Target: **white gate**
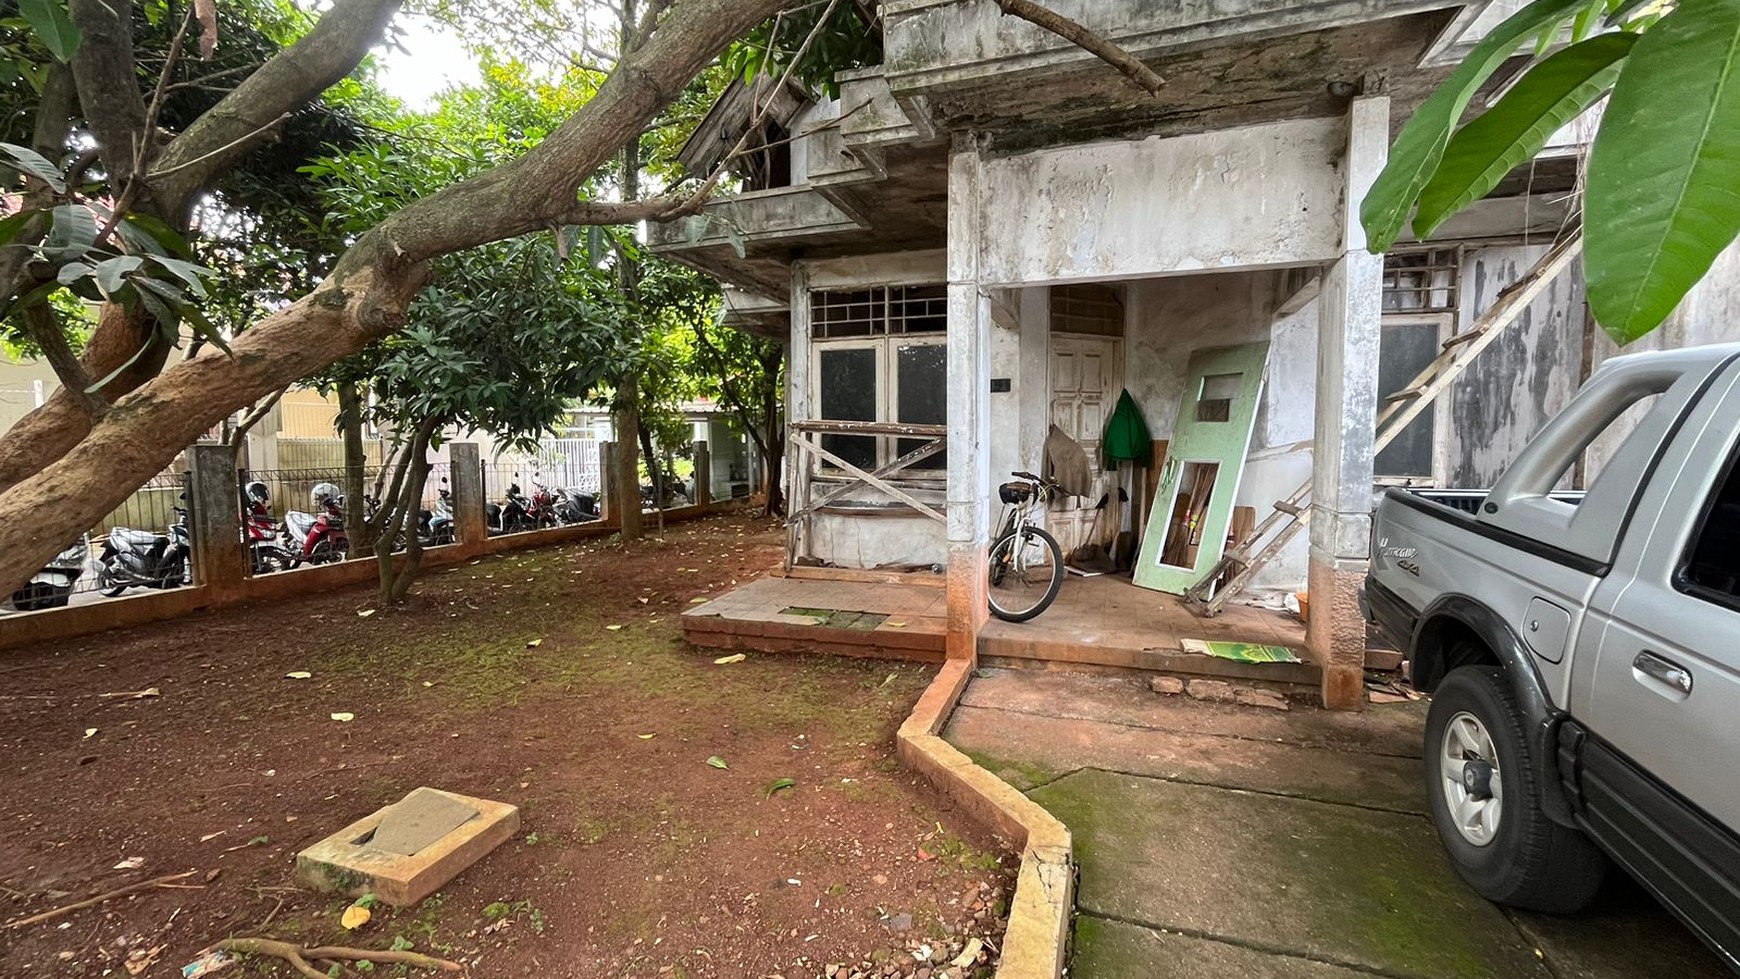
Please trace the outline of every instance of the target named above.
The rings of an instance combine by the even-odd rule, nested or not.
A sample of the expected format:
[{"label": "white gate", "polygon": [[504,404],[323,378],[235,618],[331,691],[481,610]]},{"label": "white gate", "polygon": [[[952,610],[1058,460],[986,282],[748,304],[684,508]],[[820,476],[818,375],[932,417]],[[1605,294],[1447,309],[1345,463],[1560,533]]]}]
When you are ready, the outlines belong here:
[{"label": "white gate", "polygon": [[557,487],[595,494],[601,493],[601,472],[598,440],[590,438],[546,438],[541,441],[536,457],[537,467],[545,484],[553,489]]}]

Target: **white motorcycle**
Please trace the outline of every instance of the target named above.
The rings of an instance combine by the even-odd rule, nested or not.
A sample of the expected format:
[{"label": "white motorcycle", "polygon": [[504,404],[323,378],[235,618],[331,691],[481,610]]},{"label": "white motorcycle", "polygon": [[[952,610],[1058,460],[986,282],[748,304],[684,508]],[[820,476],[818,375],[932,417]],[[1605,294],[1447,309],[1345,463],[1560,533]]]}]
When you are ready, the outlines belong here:
[{"label": "white motorcycle", "polygon": [[89,552],[88,538],[81,537],[53,559],[25,585],[11,595],[9,603],[17,611],[33,611],[67,606],[75,583],[85,570]]}]

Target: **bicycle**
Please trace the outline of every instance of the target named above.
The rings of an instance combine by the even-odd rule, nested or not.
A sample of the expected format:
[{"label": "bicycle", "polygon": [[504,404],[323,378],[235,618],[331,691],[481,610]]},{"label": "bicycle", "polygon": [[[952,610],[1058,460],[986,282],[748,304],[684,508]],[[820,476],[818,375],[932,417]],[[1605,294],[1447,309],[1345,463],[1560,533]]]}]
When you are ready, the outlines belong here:
[{"label": "bicycle", "polygon": [[1027,472],[1016,471],[1011,474],[1021,481],[1003,483],[998,493],[1006,507],[1000,530],[994,539],[989,552],[989,604],[991,613],[1005,621],[1024,622],[1038,616],[1056,599],[1066,574],[1060,544],[1034,521],[1034,514],[1044,512],[1046,506],[1062,487],[1053,480]]}]

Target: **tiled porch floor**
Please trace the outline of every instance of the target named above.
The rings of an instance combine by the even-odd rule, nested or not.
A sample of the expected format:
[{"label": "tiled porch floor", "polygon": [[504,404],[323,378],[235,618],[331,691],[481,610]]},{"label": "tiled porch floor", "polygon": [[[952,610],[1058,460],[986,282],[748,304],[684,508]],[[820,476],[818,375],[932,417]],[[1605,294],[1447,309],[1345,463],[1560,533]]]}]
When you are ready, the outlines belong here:
[{"label": "tiled porch floor", "polygon": [[[1312,664],[1240,664],[1182,651],[1183,639],[1234,640],[1303,648],[1305,626],[1286,615],[1234,604],[1214,620],[1199,618],[1172,596],[1139,588],[1123,577],[1069,578],[1053,606],[1032,622],[1016,624],[993,619],[982,628],[979,653],[997,661],[1022,660],[1227,676],[1315,685],[1318,673]],[[803,651],[935,661],[942,657],[946,632],[946,597],[940,577],[914,578],[913,583],[874,583],[771,577],[756,579],[682,614],[686,638],[699,645],[780,652]],[[813,616],[788,614],[787,609],[834,610],[847,613],[826,625]],[[872,613],[863,620],[849,613]]]}]

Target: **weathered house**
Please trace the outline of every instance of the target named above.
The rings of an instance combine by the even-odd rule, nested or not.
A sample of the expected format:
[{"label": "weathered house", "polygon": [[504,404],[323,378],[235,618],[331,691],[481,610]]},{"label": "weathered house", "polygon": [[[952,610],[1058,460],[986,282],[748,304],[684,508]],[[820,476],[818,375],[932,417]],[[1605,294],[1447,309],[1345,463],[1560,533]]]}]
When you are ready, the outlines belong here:
[{"label": "weathered house", "polygon": [[[1349,707],[1360,702],[1366,631],[1356,603],[1366,563],[1373,487],[1392,481],[1483,486],[1606,352],[1587,319],[1576,269],[1552,283],[1501,341],[1389,449],[1373,456],[1378,407],[1533,265],[1570,223],[1581,158],[1575,130],[1434,236],[1381,257],[1368,254],[1356,212],[1398,126],[1466,49],[1518,3],[1433,0],[1049,0],[1048,4],[1157,68],[1168,84],[1155,98],[1091,54],[982,0],[884,0],[884,65],[840,74],[840,98],[815,101],[770,83],[732,88],[687,146],[685,163],[703,172],[727,153],[766,106],[744,189],[684,224],[654,229],[654,247],[723,279],[735,322],[788,340],[793,509],[826,498],[793,528],[794,559],[840,568],[945,567],[948,653],[976,649],[985,619],[985,563],[1000,482],[1013,470],[1036,470],[1054,423],[1094,453],[1112,405],[1128,390],[1166,454],[1146,471],[1108,467],[1099,484],[1110,500],[1120,484],[1135,500],[1117,525],[1145,531],[1140,557],[1172,590],[1209,570],[1241,506],[1261,513],[1309,480],[1310,528],[1251,583],[1258,589],[1310,591],[1309,645],[1326,703]],[[1061,502],[1046,518],[1067,552],[1097,528],[1094,494]],[[880,487],[855,478],[842,464],[885,476]],[[943,452],[922,454],[935,436],[946,425]],[[920,426],[903,435],[876,424]]]}]

